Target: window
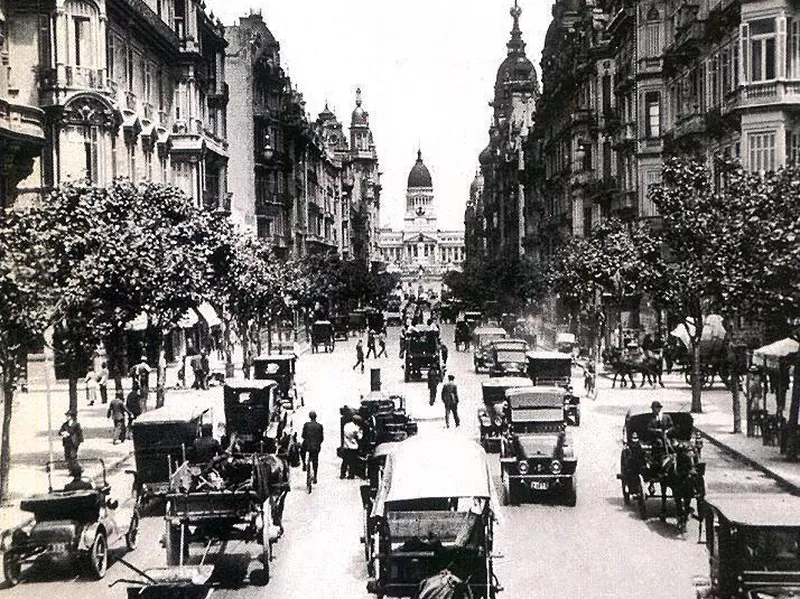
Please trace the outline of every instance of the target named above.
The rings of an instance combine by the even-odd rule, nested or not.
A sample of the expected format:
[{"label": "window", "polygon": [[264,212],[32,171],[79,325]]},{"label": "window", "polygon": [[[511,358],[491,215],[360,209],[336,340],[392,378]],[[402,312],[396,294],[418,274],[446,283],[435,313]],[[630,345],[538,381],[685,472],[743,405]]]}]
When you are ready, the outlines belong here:
[{"label": "window", "polygon": [[787,131],[787,158],[789,163],[794,164],[800,164],[800,130]]},{"label": "window", "polygon": [[761,19],[749,23],[749,40],[748,47],[750,54],[749,58],[750,68],[749,73],[752,82],[772,80],[776,78],[776,36],[774,19]]},{"label": "window", "polygon": [[257,224],[257,237],[264,239],[271,237],[272,235],[273,224],[271,219],[259,218]]},{"label": "window", "polygon": [[750,170],[754,172],[767,172],[775,170],[775,132],[762,132],[760,133],[750,133],[748,139],[750,166]]},{"label": "window", "polygon": [[145,61],[143,67],[144,89],[144,101],[151,104],[152,96],[152,65],[148,62]]},{"label": "window", "polygon": [[660,99],[660,92],[645,92],[646,126],[646,134],[648,138],[656,138],[660,136],[661,132]]},{"label": "window", "polygon": [[134,82],[134,63],[133,52],[132,48],[128,46],[125,53],[125,82],[127,90],[132,91]]},{"label": "window", "polygon": [[800,78],[800,19],[791,19],[789,22],[789,31],[787,45],[787,73],[790,78]]},{"label": "window", "polygon": [[592,221],[593,212],[591,207],[584,207],[583,212],[583,237],[589,237],[591,233],[593,224]]},{"label": "window", "polygon": [[152,151],[147,151],[144,153],[145,167],[145,177],[147,181],[153,181],[153,155]]},{"label": "window", "polygon": [[113,35],[108,35],[107,56],[107,68],[108,78],[113,80],[115,72],[115,60],[116,56],[115,49],[115,39]]},{"label": "window", "polygon": [[128,175],[132,180],[136,180],[136,147],[132,144],[127,144],[126,147],[127,155],[127,159]]},{"label": "window", "polygon": [[93,49],[91,34],[91,20],[87,17],[73,17],[74,35],[74,47],[73,64],[76,66],[91,66],[90,54]]},{"label": "window", "polygon": [[86,174],[86,179],[95,184],[100,184],[98,140],[98,129],[95,127],[86,127],[83,132],[84,142],[84,158]]},{"label": "window", "polygon": [[717,55],[713,55],[708,61],[707,72],[708,79],[707,90],[707,106],[711,108],[719,105],[722,97],[719,90],[719,60]]},{"label": "window", "polygon": [[661,54],[660,29],[660,16],[658,11],[655,6],[651,6],[647,14],[647,22],[645,26],[645,56],[652,58],[659,57]]}]

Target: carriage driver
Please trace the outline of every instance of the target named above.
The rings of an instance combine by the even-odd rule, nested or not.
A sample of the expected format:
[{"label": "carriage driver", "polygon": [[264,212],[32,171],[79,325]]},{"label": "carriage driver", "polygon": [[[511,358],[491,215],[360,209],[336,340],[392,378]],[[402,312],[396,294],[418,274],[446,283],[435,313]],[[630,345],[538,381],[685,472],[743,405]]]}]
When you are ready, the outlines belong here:
[{"label": "carriage driver", "polygon": [[669,415],[662,412],[663,407],[661,403],[656,400],[651,403],[652,417],[648,423],[648,431],[652,437],[655,461],[659,465],[667,448],[665,444],[669,443],[672,448],[670,437],[674,434],[674,424],[672,419]]}]

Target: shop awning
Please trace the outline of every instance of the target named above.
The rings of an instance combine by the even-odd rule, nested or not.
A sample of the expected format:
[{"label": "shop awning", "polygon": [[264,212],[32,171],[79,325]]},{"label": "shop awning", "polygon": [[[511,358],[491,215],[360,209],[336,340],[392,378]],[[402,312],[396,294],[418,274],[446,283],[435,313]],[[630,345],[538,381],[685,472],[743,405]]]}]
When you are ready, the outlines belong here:
[{"label": "shop awning", "polygon": [[148,316],[144,311],[137,316],[126,324],[125,329],[131,331],[142,331],[148,329]]},{"label": "shop awning", "polygon": [[204,320],[205,320],[209,327],[212,327],[221,325],[221,321],[213,307],[207,302],[203,302],[197,307],[197,311]]},{"label": "shop awning", "polygon": [[800,343],[793,339],[789,338],[785,338],[754,350],[753,355],[753,359],[754,363],[762,362],[771,367],[777,367],[776,361],[782,358],[791,356],[797,353],[800,348]]},{"label": "shop awning", "polygon": [[185,329],[191,328],[196,325],[199,321],[197,314],[194,310],[190,309],[181,317],[178,323],[178,327]]}]

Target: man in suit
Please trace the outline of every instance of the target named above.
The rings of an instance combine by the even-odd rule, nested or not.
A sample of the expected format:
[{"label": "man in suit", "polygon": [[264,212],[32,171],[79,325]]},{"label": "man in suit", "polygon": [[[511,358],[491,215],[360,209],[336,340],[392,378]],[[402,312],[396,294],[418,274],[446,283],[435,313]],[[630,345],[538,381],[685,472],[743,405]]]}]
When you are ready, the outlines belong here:
[{"label": "man in suit", "polygon": [[669,414],[662,413],[663,405],[657,400],[651,403],[652,416],[648,423],[648,431],[652,438],[653,444],[655,463],[660,464],[667,448],[668,443],[671,448],[671,442],[670,438],[674,433],[674,424]]},{"label": "man in suit", "polygon": [[60,428],[59,433],[62,440],[65,461],[71,463],[77,460],[77,455],[79,447],[83,442],[84,438],[81,426],[77,420],[77,413],[74,409],[70,409],[65,413],[67,419]]},{"label": "man in suit", "polygon": [[107,410],[107,418],[111,418],[114,426],[114,430],[111,443],[115,444],[126,441],[127,435],[126,419],[129,417],[133,420],[133,414],[126,406],[120,397],[115,396],[111,401]]},{"label": "man in suit", "polygon": [[457,387],[454,381],[454,375],[450,374],[448,377],[448,382],[443,384],[441,392],[442,401],[445,407],[445,419],[447,428],[449,428],[449,421],[451,412],[456,427],[460,427],[460,420],[457,409],[459,400],[458,396]]},{"label": "man in suit", "polygon": [[309,461],[313,467],[313,482],[317,483],[318,465],[318,461],[321,445],[324,439],[324,433],[323,426],[317,422],[317,413],[313,410],[309,412],[309,421],[304,424],[301,435],[303,448],[301,454],[303,462],[303,470],[307,468],[306,459],[306,452]]}]

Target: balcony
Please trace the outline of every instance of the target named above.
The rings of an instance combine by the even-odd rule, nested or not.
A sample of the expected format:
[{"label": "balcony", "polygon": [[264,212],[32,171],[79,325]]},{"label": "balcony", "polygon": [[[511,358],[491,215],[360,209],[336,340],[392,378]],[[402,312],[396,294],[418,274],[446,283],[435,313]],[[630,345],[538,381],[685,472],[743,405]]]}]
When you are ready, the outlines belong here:
[{"label": "balcony", "polygon": [[43,126],[44,122],[44,112],[40,109],[32,106],[12,104],[0,98],[0,131],[9,132],[15,136],[33,142],[38,145],[44,143],[45,138]]},{"label": "balcony", "polygon": [[699,112],[678,115],[674,128],[672,132],[674,138],[678,138],[684,136],[701,134],[705,132],[706,126],[705,114]]},{"label": "balcony", "polygon": [[229,87],[227,82],[219,82],[213,79],[209,81],[209,88],[207,97],[209,107],[214,108],[223,108],[228,104],[229,98]]},{"label": "balcony", "polygon": [[753,82],[744,84],[740,89],[737,106],[738,109],[771,105],[794,106],[800,105],[800,80]]},{"label": "balcony", "polygon": [[638,148],[638,152],[643,154],[650,153],[661,153],[663,150],[663,139],[660,137],[647,137],[639,141]]},{"label": "balcony", "polygon": [[81,89],[104,90],[106,89],[105,69],[97,69],[75,66],[64,66],[64,79],[60,80],[58,76],[58,70],[50,67],[42,67],[38,69],[37,77],[40,90],[48,90],[62,88]]}]

